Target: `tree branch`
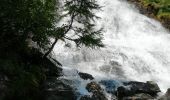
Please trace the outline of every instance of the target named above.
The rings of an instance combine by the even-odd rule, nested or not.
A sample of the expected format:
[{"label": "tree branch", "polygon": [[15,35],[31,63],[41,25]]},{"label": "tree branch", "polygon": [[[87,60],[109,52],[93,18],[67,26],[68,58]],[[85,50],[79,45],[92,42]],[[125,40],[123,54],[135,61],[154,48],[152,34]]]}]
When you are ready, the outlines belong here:
[{"label": "tree branch", "polygon": [[[73,13],[71,17],[71,21],[69,26],[67,30],[63,33],[64,35],[68,33],[72,27],[74,20],[74,19],[76,15]],[[58,38],[55,38],[55,40],[52,44],[51,48],[45,53],[43,57],[46,57],[50,54],[58,40]],[[64,38],[69,39],[67,40],[72,40],[73,42],[73,39],[70,39],[64,36]]]},{"label": "tree branch", "polygon": [[50,54],[58,40],[56,37],[55,40],[49,50],[44,54],[43,58],[48,56]]}]

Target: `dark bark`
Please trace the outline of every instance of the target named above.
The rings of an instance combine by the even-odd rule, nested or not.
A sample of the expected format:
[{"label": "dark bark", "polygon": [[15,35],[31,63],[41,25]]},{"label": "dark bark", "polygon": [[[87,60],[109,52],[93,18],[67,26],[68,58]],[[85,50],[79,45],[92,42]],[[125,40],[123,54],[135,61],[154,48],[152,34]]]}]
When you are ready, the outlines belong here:
[{"label": "dark bark", "polygon": [[[74,19],[76,15],[73,13],[73,15],[71,17],[71,21],[69,26],[67,30],[63,33],[64,35],[68,33],[71,29],[74,21]],[[50,49],[45,53],[43,57],[46,57],[50,54],[58,40],[58,38],[55,38],[55,40]],[[72,40],[73,42],[73,39],[68,38],[64,36],[65,39]]]},{"label": "dark bark", "polygon": [[43,57],[46,57],[50,54],[58,40],[56,37],[55,40],[49,50],[45,53]]}]

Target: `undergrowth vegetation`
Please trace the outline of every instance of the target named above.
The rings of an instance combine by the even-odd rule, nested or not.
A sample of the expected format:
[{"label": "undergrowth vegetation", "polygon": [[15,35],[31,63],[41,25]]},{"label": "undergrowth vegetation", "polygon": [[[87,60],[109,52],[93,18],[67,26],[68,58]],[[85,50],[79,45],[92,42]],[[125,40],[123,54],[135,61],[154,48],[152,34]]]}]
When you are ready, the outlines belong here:
[{"label": "undergrowth vegetation", "polygon": [[132,1],[134,0],[130,0],[128,1],[137,2],[142,8],[140,9],[145,9],[145,13],[144,11],[143,13],[155,18],[156,19],[160,21],[166,28],[170,29],[170,0],[138,0]]}]

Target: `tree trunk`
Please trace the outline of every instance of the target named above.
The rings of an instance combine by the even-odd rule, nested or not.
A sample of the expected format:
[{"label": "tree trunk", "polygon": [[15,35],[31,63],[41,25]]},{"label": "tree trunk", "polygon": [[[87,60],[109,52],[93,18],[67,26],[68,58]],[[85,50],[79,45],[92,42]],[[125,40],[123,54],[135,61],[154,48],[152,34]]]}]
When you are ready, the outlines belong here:
[{"label": "tree trunk", "polygon": [[43,57],[46,57],[50,54],[58,40],[56,37],[55,40],[52,45],[49,49],[44,55]]}]

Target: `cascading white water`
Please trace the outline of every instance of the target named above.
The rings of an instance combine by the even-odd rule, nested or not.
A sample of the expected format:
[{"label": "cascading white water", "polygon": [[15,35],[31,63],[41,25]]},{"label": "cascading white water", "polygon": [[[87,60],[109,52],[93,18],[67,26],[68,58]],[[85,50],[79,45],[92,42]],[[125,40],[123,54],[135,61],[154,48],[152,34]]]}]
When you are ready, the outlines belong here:
[{"label": "cascading white water", "polygon": [[97,80],[106,79],[132,80],[145,82],[148,81],[153,81],[157,82],[163,92],[165,92],[167,88],[170,88],[170,36],[169,32],[162,27],[160,23],[141,14],[139,12],[135,7],[122,0],[98,0],[99,4],[103,6],[103,11],[97,12],[97,15],[102,18],[96,22],[97,27],[104,27],[104,39],[103,41],[106,47],[101,49],[93,50],[85,47],[79,48],[73,47],[75,46],[69,47],[65,47],[63,42],[57,44],[54,50],[55,55],[57,60],[59,61],[66,67],[79,70],[79,71],[88,73],[92,74]]}]

